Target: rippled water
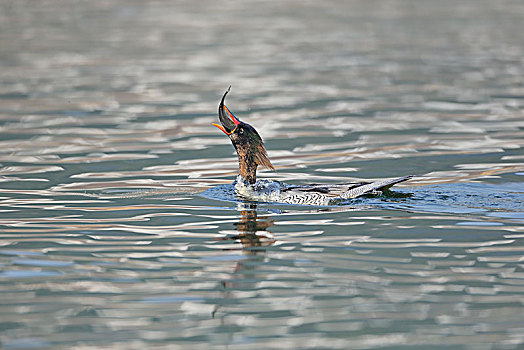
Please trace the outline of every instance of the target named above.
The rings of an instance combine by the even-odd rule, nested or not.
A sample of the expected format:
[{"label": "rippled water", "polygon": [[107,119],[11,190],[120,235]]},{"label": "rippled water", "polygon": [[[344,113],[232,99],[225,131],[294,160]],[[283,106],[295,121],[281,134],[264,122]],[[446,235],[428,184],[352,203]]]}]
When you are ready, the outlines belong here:
[{"label": "rippled water", "polygon": [[[280,348],[378,349],[435,348],[516,349],[524,347],[524,42],[524,4],[520,1],[324,1],[320,2],[196,1],[16,1],[0,1],[0,344],[1,348],[154,349],[200,348],[229,349]],[[395,187],[396,194],[354,200],[350,205],[325,208],[241,202],[227,191],[236,174],[236,159],[228,139],[209,123],[217,121],[216,110],[223,91],[232,84],[228,107],[260,131],[277,172],[263,171],[261,177],[299,184],[417,175],[415,179]]]}]

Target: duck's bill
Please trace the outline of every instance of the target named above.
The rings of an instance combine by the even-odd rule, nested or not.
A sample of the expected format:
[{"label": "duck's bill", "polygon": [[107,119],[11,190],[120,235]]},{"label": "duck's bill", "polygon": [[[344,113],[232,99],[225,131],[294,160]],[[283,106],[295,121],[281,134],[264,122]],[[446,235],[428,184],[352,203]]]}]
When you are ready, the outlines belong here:
[{"label": "duck's bill", "polygon": [[221,125],[215,123],[211,124],[222,130],[226,135],[231,135],[235,130],[240,123],[240,122],[229,110],[224,103],[225,98],[227,94],[230,90],[230,87],[225,93],[222,98],[221,102],[218,109],[219,118]]}]

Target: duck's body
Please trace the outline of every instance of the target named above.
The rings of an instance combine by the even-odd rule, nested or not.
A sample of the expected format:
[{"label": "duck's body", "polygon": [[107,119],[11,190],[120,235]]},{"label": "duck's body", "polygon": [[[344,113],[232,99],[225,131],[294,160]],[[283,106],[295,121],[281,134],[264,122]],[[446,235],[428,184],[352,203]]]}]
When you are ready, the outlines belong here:
[{"label": "duck's body", "polygon": [[224,104],[224,100],[229,90],[229,88],[224,95],[219,106],[219,117],[221,124],[213,124],[223,131],[230,139],[237,152],[239,163],[239,174],[234,184],[237,195],[250,200],[265,202],[273,202],[304,205],[328,205],[369,194],[377,194],[400,182],[410,180],[411,176],[367,182],[362,182],[338,184],[314,184],[297,186],[269,180],[256,180],[256,169],[259,165],[275,170],[270,161],[261,138],[255,129],[250,125],[240,121],[234,116]]},{"label": "duck's body", "polygon": [[234,184],[237,195],[247,199],[263,202],[273,202],[303,205],[317,205],[321,206],[337,204],[346,200],[369,194],[378,194],[397,183],[405,181],[411,178],[411,176],[391,179],[387,179],[371,182],[360,182],[337,184],[313,184],[294,186],[277,181],[267,180],[258,180],[253,184],[251,184],[239,175]]}]

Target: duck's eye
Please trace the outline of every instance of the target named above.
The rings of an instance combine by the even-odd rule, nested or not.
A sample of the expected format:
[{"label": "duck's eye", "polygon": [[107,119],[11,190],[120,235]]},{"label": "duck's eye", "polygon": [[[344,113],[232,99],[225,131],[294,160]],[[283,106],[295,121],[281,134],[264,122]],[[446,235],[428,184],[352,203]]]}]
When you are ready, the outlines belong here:
[{"label": "duck's eye", "polygon": [[244,131],[241,127],[239,130],[240,135],[241,133],[242,135]]}]

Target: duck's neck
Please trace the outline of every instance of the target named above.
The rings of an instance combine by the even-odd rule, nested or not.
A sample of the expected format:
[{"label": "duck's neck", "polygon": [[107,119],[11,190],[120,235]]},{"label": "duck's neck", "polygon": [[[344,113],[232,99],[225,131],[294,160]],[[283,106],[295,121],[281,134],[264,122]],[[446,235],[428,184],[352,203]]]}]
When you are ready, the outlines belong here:
[{"label": "duck's neck", "polygon": [[247,181],[251,184],[253,184],[256,182],[256,178],[257,164],[255,161],[254,156],[249,153],[239,152],[238,153],[239,170],[239,174]]}]

